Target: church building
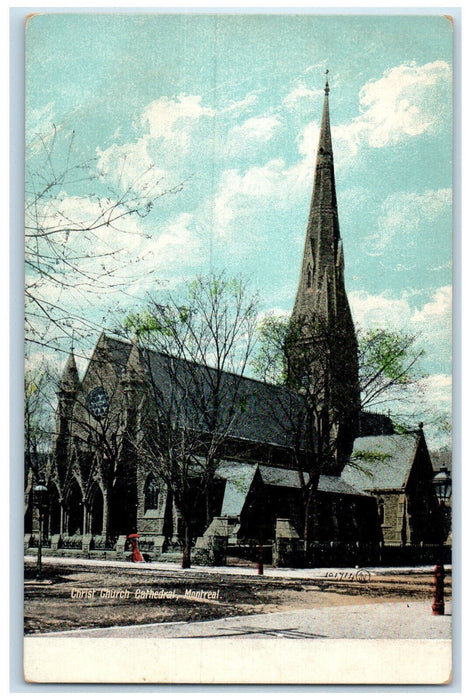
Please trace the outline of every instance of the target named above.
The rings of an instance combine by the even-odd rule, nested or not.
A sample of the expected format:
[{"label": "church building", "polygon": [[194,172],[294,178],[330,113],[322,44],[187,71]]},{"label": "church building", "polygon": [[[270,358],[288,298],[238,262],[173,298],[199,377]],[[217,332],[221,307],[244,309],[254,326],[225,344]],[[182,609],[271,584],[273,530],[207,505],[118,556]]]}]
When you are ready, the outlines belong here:
[{"label": "church building", "polygon": [[[233,422],[217,467],[210,495],[212,519],[208,526],[202,496],[195,492],[191,531],[195,554],[215,550],[215,543],[228,550],[261,541],[266,545],[289,540],[300,545],[307,527],[303,488],[310,484],[313,492],[309,524],[312,540],[321,547],[372,547],[437,541],[437,503],[432,486],[433,470],[422,429],[413,434],[396,436],[389,417],[361,413],[356,334],[344,282],[344,256],[339,224],[329,110],[329,86],[326,81],[325,94],[314,179],[298,288],[291,321],[298,331],[289,349],[288,378],[286,388],[226,373],[223,380],[243,396],[245,408]],[[126,538],[131,533],[140,534],[140,548],[154,561],[182,548],[182,518],[173,492],[136,450],[137,436],[146,430],[143,398],[150,383],[158,387],[164,400],[169,391],[171,372],[188,373],[185,362],[103,333],[98,341],[83,378],[79,378],[73,353],[69,357],[59,384],[56,435],[52,453],[44,472],[49,497],[44,526],[44,551],[112,558],[125,558]],[[307,422],[313,433],[299,449],[286,425],[286,413],[305,410],[309,398],[312,420]],[[29,478],[25,495],[26,528],[25,551],[37,545],[38,526]],[[212,370],[201,367],[201,377]],[[307,445],[314,443],[314,455]]]}]

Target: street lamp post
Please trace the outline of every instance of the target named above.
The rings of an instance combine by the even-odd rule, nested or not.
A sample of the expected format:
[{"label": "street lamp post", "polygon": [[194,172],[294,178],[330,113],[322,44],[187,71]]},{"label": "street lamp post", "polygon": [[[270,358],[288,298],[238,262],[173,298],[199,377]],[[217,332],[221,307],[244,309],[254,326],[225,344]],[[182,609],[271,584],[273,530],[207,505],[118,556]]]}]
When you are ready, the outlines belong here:
[{"label": "street lamp post", "polygon": [[44,515],[47,505],[46,501],[47,489],[43,482],[38,482],[33,488],[35,503],[38,510],[39,520],[39,534],[37,558],[37,578],[40,578],[42,573],[42,549],[43,527],[43,521]]},{"label": "street lamp post", "polygon": [[[439,473],[434,477],[433,482],[439,505],[440,513],[440,525],[441,529],[440,548],[441,549],[445,533],[444,529],[446,503],[451,498],[451,476],[449,470],[444,466],[442,466]],[[432,606],[433,615],[444,615],[444,587],[445,571],[442,561],[436,565],[434,572],[434,600]]]}]

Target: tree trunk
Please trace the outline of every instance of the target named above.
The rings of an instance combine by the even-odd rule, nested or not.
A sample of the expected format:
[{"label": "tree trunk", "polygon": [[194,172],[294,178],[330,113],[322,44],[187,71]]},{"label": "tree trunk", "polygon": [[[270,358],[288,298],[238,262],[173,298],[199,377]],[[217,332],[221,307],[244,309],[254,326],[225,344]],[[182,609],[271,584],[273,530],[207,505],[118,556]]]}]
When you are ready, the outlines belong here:
[{"label": "tree trunk", "polygon": [[210,498],[209,487],[206,487],[205,492],[205,510],[206,512],[205,525],[207,529],[211,523],[212,519],[212,514],[211,509]]},{"label": "tree trunk", "polygon": [[184,518],[184,537],[182,559],[182,568],[186,569],[191,567],[191,542],[190,529],[189,522]]},{"label": "tree trunk", "polygon": [[311,491],[312,490],[308,489],[304,502],[304,529],[303,533],[304,545],[304,552],[305,566],[308,562],[308,555],[310,536],[311,503]]}]

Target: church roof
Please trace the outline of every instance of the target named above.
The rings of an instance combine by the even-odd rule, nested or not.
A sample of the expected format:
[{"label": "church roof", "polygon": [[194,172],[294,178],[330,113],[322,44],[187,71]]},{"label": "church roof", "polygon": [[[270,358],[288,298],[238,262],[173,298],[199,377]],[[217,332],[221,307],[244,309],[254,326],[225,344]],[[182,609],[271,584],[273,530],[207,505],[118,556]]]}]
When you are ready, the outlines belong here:
[{"label": "church roof", "polygon": [[388,490],[403,490],[406,486],[418,447],[419,437],[417,433],[412,434],[372,436],[357,438],[354,443],[351,463],[347,464],[342,472],[342,478],[354,487],[365,491]]},{"label": "church roof", "polygon": [[[297,470],[287,469],[265,465],[260,465],[259,469],[263,482],[269,485],[290,488],[300,488],[299,476]],[[342,477],[334,476],[320,475],[317,491],[325,493],[333,493],[347,495],[367,495],[345,481]],[[305,472],[304,477],[307,482],[309,475]]]},{"label": "church roof", "polygon": [[[217,476],[226,480],[223,502],[221,510],[221,516],[236,516],[240,515],[256,474],[258,470],[263,483],[268,486],[295,489],[300,489],[299,475],[297,471],[263,464],[248,464],[224,459],[216,471]],[[345,481],[341,477],[320,475],[318,491],[322,493],[330,493],[338,495],[361,496],[368,496]],[[304,479],[308,479],[307,472]]]},{"label": "church roof", "polygon": [[77,389],[79,385],[79,380],[77,368],[75,358],[73,352],[70,352],[67,360],[66,365],[62,374],[60,382],[60,389],[67,391],[73,391]]},{"label": "church roof", "polygon": [[217,470],[216,475],[226,480],[223,502],[221,509],[221,516],[236,516],[240,515],[254,478],[258,465],[226,461],[222,461]]},{"label": "church roof", "polygon": [[[285,388],[238,375],[225,371],[222,376],[220,423],[226,431],[230,423],[229,437],[275,446],[290,447],[292,438],[288,417],[292,419],[302,412],[302,402],[298,396]],[[190,362],[154,351],[140,349],[141,361],[147,372],[148,381],[161,392],[161,398],[169,404],[176,385],[187,395],[198,394],[198,399],[195,405],[191,406],[191,401],[186,401],[184,411],[179,413],[180,420],[185,420],[189,425],[204,429],[201,401],[206,396],[204,403],[210,406],[211,398],[211,387],[217,373],[213,368]],[[111,360],[121,372],[125,370],[133,344],[106,335],[103,340]],[[235,398],[239,404],[233,414]],[[193,388],[196,383],[199,387],[195,393]]]}]

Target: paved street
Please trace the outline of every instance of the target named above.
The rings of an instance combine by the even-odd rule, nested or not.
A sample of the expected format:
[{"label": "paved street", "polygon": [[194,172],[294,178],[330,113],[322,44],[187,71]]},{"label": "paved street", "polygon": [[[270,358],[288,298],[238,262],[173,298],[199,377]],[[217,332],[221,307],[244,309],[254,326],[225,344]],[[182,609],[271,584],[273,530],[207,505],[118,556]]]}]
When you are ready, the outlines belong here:
[{"label": "paved street", "polygon": [[338,639],[451,639],[451,615],[432,616],[430,602],[412,601],[401,603],[369,603],[361,605],[340,606],[238,617],[234,617],[204,622],[188,623],[184,622],[138,625],[54,633],[39,636],[57,637],[130,638],[243,638]]}]

